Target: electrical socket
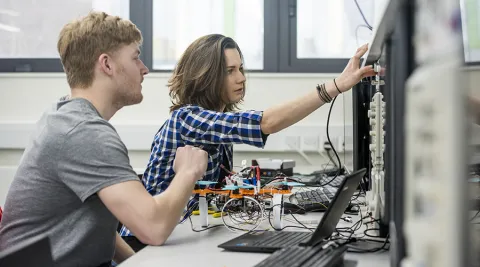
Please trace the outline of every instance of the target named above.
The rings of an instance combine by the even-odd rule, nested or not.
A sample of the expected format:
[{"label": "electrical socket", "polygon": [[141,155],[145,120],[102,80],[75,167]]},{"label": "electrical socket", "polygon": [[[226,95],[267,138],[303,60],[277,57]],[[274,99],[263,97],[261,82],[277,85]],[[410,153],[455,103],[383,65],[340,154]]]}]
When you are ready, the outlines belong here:
[{"label": "electrical socket", "polygon": [[345,150],[345,142],[343,136],[339,136],[337,139],[337,146],[335,147],[337,152],[344,152]]},{"label": "electrical socket", "polygon": [[329,142],[327,141],[329,140],[325,141],[324,142],[323,147],[325,151],[330,151],[332,149]]},{"label": "electrical socket", "polygon": [[300,150],[301,148],[301,137],[299,136],[287,136],[285,140],[286,144],[293,150]]},{"label": "electrical socket", "polygon": [[322,153],[326,151],[325,148],[324,144],[326,139],[324,136],[319,136],[318,139],[318,144],[319,144],[318,148],[319,152],[321,152]]},{"label": "electrical socket", "polygon": [[346,136],[345,140],[344,141],[344,147],[345,151],[353,151],[353,137],[351,136]]},{"label": "electrical socket", "polygon": [[[331,151],[332,149],[330,145],[326,136],[318,135],[304,135],[301,134],[297,135],[290,135],[285,137],[284,141],[286,145],[288,150],[293,151],[316,152],[324,153],[328,150]],[[343,136],[329,136],[333,146],[338,153],[344,153],[348,149],[352,150],[353,144],[345,142],[350,139],[343,138]]]},{"label": "electrical socket", "polygon": [[319,140],[318,136],[305,136],[303,137],[302,138],[302,151],[307,151],[314,152],[318,150],[319,146]]},{"label": "electrical socket", "polygon": [[[326,137],[324,138],[323,147],[326,152],[326,150],[330,150],[331,152],[332,148],[329,142],[328,143],[328,138]],[[330,136],[330,140],[336,151],[337,151],[337,146],[335,140],[336,139]]]}]

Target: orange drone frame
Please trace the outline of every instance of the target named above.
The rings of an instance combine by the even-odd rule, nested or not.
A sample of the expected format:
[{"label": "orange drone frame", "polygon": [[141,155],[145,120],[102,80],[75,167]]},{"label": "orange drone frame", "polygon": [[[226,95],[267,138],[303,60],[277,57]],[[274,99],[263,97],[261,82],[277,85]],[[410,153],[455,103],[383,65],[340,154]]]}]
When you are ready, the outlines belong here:
[{"label": "orange drone frame", "polygon": [[213,189],[205,188],[203,189],[194,189],[192,193],[198,194],[201,196],[205,196],[208,194],[227,195],[231,198],[241,198],[244,196],[267,195],[280,194],[291,194],[291,189],[274,189],[276,188],[260,189],[257,193],[253,188],[249,189],[245,188],[231,189]]},{"label": "orange drone frame", "polygon": [[[261,188],[259,181],[256,185],[247,184],[238,186],[236,181],[234,185],[228,185],[221,189],[210,189],[209,186],[217,183],[218,182],[206,181],[198,181],[192,193],[198,194],[202,196],[199,200],[200,222],[202,227],[208,227],[208,207],[206,199],[206,194],[224,195],[228,196],[231,200],[236,199],[243,199],[244,197],[263,196],[268,196],[273,199],[274,204],[278,200],[277,196],[291,193],[291,187],[296,186],[303,186],[304,184],[293,182],[289,182],[285,181],[277,183],[272,183],[272,185],[279,184],[281,189],[271,187],[265,188]],[[280,213],[274,209],[274,223],[275,227],[281,228],[281,224],[279,219]],[[200,188],[200,186],[205,186],[205,188]]]}]

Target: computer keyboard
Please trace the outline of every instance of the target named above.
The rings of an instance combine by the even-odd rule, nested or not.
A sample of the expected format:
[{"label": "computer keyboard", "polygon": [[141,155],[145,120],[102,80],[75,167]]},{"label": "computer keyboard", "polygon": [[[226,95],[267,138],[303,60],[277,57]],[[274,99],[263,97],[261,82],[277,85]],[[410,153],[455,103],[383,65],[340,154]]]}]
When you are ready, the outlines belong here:
[{"label": "computer keyboard", "polygon": [[299,182],[303,183],[308,186],[327,186],[339,187],[345,177],[346,176],[342,175],[334,176],[337,174],[332,174],[334,175],[322,175],[314,176],[310,175],[310,176],[295,177]]},{"label": "computer keyboard", "polygon": [[335,246],[331,246],[324,248],[320,245],[315,247],[303,246],[288,247],[277,251],[254,267],[335,267],[343,265],[343,256],[347,249],[346,246],[337,247]]},{"label": "computer keyboard", "polygon": [[321,178],[318,184],[320,186],[324,186],[339,187],[344,179],[346,177],[342,175],[338,175],[340,176],[325,176]]},{"label": "computer keyboard", "polygon": [[480,173],[480,164],[476,163],[478,164],[470,164],[469,167],[469,171],[471,175],[479,175]]},{"label": "computer keyboard", "polygon": [[298,244],[307,240],[311,238],[312,232],[298,232],[294,231],[290,232],[283,231],[281,232],[275,232],[275,234],[269,238],[261,239],[253,243],[253,246],[272,247],[280,247]]},{"label": "computer keyboard", "polygon": [[336,192],[337,188],[330,186],[326,186],[324,187],[320,187],[314,190],[298,192],[290,196],[289,201],[301,207],[307,211],[325,211],[328,207]]}]

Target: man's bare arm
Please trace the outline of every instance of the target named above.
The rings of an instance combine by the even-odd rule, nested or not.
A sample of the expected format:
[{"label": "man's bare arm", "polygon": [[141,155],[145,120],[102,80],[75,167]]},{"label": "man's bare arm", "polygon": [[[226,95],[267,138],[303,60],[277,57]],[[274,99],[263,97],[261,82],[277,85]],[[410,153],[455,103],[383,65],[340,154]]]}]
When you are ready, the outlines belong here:
[{"label": "man's bare arm", "polygon": [[166,191],[159,195],[152,197],[145,189],[139,181],[128,181],[109,186],[103,189],[98,192],[99,197],[106,206],[142,243],[150,245],[160,245],[165,242],[177,224],[191,194],[196,181],[202,178],[207,166],[207,153],[200,149],[187,146],[177,149],[174,165],[174,169],[176,173],[175,177]]}]

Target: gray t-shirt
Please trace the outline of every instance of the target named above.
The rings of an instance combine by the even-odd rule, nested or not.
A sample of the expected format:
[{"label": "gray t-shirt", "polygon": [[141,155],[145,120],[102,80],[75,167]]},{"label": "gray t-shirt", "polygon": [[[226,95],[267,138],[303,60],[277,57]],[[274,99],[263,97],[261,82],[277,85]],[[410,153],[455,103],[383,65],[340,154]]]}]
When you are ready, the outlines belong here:
[{"label": "gray t-shirt", "polygon": [[111,260],[114,253],[116,228],[119,222],[106,207],[96,193],[103,188],[125,181],[139,180],[130,164],[127,149],[112,125],[101,117],[93,105],[85,99],[75,99],[58,102],[51,110],[46,112],[38,122],[32,139],[26,148],[8,193],[0,228],[0,251],[27,239],[46,233],[50,238],[54,260],[57,266],[96,266]]}]

